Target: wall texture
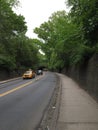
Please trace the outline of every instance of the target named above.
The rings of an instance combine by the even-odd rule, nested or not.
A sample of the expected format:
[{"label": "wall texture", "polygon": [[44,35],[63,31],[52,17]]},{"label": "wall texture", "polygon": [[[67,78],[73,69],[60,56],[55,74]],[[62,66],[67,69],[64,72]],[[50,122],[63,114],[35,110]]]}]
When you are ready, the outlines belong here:
[{"label": "wall texture", "polygon": [[78,82],[81,87],[82,87],[87,91],[94,97],[98,100],[98,54],[94,54],[89,61],[86,61],[88,62],[80,66],[74,66],[71,68],[67,70],[66,74]]},{"label": "wall texture", "polygon": [[12,78],[20,76],[19,75],[17,72],[13,71],[10,72],[4,69],[1,69],[0,72],[0,81]]}]

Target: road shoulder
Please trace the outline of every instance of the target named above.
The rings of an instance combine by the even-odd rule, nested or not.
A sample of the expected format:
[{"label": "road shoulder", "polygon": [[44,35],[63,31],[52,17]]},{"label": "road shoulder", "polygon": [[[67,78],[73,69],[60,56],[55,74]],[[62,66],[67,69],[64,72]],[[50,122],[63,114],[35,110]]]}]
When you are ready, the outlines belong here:
[{"label": "road shoulder", "polygon": [[58,118],[60,105],[61,93],[61,83],[59,75],[56,73],[56,77],[57,81],[54,91],[49,104],[48,105],[44,115],[42,119],[38,128],[38,130],[55,130],[56,128]]}]

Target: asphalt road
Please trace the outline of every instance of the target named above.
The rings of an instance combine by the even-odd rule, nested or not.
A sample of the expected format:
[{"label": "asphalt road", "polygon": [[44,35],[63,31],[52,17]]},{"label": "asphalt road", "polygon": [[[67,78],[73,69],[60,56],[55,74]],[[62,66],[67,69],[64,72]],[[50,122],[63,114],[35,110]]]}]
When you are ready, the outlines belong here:
[{"label": "asphalt road", "polygon": [[2,84],[0,84],[0,130],[35,130],[39,124],[41,120],[48,105],[54,90],[56,83],[57,79],[55,74],[50,72],[48,72],[42,76],[38,76],[37,78],[33,79],[28,79],[26,80],[20,79],[12,81]]}]

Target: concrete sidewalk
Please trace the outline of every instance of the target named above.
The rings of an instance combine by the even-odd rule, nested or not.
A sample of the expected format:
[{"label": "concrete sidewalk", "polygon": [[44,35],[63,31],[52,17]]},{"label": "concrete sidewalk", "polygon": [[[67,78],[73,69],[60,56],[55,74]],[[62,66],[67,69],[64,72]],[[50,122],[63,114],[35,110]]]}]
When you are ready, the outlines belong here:
[{"label": "concrete sidewalk", "polygon": [[98,130],[98,103],[92,98],[82,89],[71,79],[66,76],[62,75],[59,76],[61,77],[62,91],[61,100],[60,111],[56,130]]}]

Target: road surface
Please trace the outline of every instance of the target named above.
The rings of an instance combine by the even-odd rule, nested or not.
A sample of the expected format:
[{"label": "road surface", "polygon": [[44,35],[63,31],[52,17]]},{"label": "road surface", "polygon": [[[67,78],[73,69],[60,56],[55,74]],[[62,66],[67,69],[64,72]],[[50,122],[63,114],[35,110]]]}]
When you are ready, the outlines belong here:
[{"label": "road surface", "polygon": [[29,79],[25,80],[21,79],[23,78],[15,80],[2,84],[0,84],[0,130],[35,130],[38,126],[48,105],[56,85],[57,79],[55,74],[50,72],[49,72],[42,76],[38,76],[38,77],[34,79]]}]

